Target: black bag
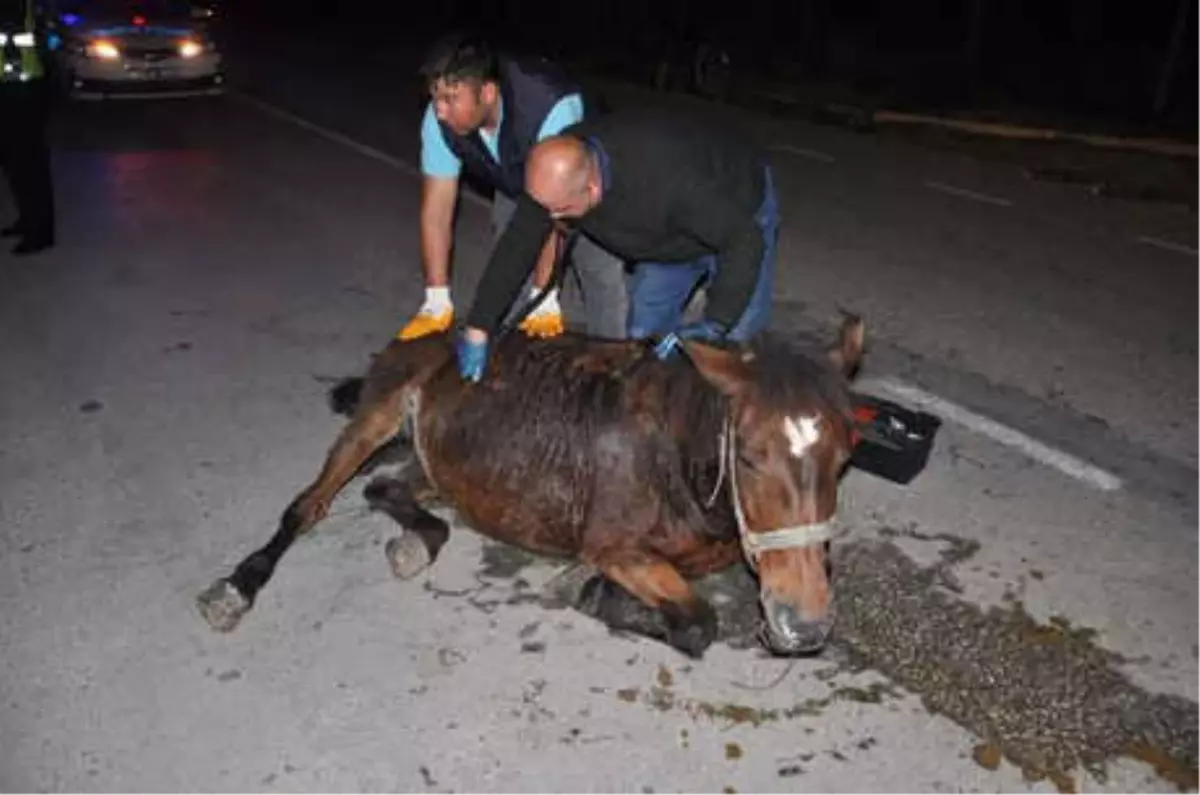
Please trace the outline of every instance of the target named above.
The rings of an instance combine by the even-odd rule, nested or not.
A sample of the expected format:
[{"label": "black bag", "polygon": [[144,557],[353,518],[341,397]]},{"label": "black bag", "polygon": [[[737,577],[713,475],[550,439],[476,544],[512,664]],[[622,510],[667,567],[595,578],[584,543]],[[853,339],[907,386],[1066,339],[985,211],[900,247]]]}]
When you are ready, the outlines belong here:
[{"label": "black bag", "polygon": [[853,450],[850,465],[898,484],[908,484],[925,468],[941,421],[938,417],[924,412],[914,411],[893,402],[857,393],[853,396],[857,441]]}]

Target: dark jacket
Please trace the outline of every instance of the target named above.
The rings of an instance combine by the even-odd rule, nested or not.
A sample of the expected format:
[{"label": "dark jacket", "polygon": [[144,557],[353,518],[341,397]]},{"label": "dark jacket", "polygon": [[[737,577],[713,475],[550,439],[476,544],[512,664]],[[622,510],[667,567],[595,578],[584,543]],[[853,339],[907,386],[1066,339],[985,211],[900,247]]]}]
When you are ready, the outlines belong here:
[{"label": "dark jacket", "polygon": [[[766,158],[760,147],[736,132],[708,121],[657,111],[620,111],[567,128],[564,133],[582,138],[598,152],[607,173],[601,202],[574,225],[615,255],[632,262],[690,263],[709,253],[717,256],[717,274],[709,288],[708,317],[731,329],[743,313],[753,293],[764,250],[763,234],[755,217],[764,201]],[[468,325],[494,332],[517,296],[553,223],[547,211],[523,193],[512,221],[499,241],[477,290],[476,301],[467,319]]]},{"label": "dark jacket", "polygon": [[521,59],[502,57],[500,61],[500,92],[503,104],[503,112],[498,141],[500,164],[493,158],[478,132],[465,136],[456,135],[445,123],[439,123],[446,143],[467,169],[513,199],[523,193],[525,160],[536,141],[537,134],[550,111],[559,100],[572,93],[581,93],[579,87],[551,62],[540,59]]}]

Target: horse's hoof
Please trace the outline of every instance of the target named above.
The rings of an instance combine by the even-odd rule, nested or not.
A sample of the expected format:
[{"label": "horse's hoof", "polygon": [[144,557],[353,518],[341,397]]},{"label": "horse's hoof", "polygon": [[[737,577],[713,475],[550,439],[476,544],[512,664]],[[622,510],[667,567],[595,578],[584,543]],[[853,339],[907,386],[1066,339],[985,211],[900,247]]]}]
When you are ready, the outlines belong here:
[{"label": "horse's hoof", "polygon": [[700,659],[717,637],[718,627],[715,611],[705,602],[698,602],[695,614],[690,616],[677,616],[667,609],[667,642],[673,647],[693,658]]},{"label": "horse's hoof", "polygon": [[251,607],[251,602],[229,580],[219,579],[197,597],[197,605],[202,615],[213,630],[221,632],[228,632],[234,629]]},{"label": "horse's hoof", "polygon": [[393,573],[397,578],[407,580],[416,576],[432,564],[432,557],[426,544],[419,534],[412,532],[406,532],[401,535],[390,539],[385,546],[385,551]]}]

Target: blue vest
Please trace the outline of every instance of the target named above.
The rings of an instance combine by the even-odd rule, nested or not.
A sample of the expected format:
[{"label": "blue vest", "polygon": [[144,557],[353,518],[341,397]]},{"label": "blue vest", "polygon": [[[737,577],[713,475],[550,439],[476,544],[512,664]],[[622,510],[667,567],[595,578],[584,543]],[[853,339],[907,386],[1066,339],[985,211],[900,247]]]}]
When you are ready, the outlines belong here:
[{"label": "blue vest", "polygon": [[497,144],[499,163],[493,158],[478,131],[465,136],[456,135],[445,123],[439,123],[443,137],[451,151],[461,160],[463,167],[489,183],[496,189],[514,199],[524,191],[524,170],[526,160],[543,122],[550,111],[564,96],[582,91],[558,67],[543,59],[518,59],[502,57],[499,65],[500,79],[499,84],[503,107],[503,116],[500,126]]}]

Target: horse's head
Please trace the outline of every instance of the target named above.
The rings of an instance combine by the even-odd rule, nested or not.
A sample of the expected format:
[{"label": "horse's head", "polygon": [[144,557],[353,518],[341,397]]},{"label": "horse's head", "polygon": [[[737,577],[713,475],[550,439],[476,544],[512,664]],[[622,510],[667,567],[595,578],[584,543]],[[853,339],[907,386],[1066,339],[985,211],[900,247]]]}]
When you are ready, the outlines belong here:
[{"label": "horse's head", "polygon": [[852,452],[852,419],[847,380],[860,362],[864,327],[858,318],[846,319],[839,344],[828,352],[829,361],[818,361],[758,344],[741,352],[690,343],[687,351],[703,377],[729,399],[730,410],[723,443],[723,466],[746,558],[758,574],[769,647],[778,654],[813,652],[822,648],[833,626],[832,588],[826,552],[836,519],[840,475]]}]

